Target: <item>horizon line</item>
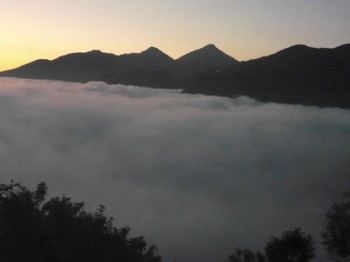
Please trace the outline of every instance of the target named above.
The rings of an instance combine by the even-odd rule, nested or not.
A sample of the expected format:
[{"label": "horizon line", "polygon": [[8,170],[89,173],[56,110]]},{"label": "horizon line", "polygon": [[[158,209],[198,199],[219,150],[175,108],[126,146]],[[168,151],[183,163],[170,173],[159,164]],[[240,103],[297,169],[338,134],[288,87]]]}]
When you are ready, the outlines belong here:
[{"label": "horizon line", "polygon": [[35,61],[41,60],[45,60],[52,61],[64,56],[72,54],[83,54],[93,52],[100,52],[105,54],[109,54],[117,56],[136,54],[139,54],[145,52],[153,47],[171,58],[175,61],[182,57],[191,53],[209,46],[213,46],[222,52],[236,60],[238,62],[243,62],[257,59],[274,54],[278,52],[291,47],[300,45],[316,49],[334,49],[346,45],[350,44],[350,42],[348,43],[339,44],[333,47],[317,47],[301,43],[298,43],[290,45],[281,49],[279,49],[268,54],[265,54],[260,56],[247,59],[239,60],[235,57],[219,48],[216,44],[210,43],[179,56],[179,57],[175,58],[163,51],[155,45],[152,45],[145,49],[139,52],[135,51],[120,53],[119,54],[112,52],[104,51],[98,48],[90,49],[86,51],[73,51],[59,55],[53,58],[46,58],[40,57],[36,59],[30,60],[26,62],[15,67],[9,68],[0,69],[0,72],[11,70],[28,64]]}]

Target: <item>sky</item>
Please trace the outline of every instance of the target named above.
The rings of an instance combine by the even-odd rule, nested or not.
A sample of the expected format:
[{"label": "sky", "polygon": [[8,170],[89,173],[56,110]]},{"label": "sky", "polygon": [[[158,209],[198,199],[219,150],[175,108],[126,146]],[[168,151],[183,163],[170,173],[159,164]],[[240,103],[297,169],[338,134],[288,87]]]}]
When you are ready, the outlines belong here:
[{"label": "sky", "polygon": [[41,181],[45,181],[49,189],[49,197],[65,195],[78,202],[85,202],[88,211],[93,211],[101,204],[106,206],[106,214],[115,217],[115,226],[130,226],[135,236],[144,235],[148,244],[156,243],[164,262],[172,262],[176,259],[180,262],[223,262],[238,247],[263,250],[269,237],[274,236],[279,237],[284,231],[300,227],[307,233],[312,234],[318,245],[316,262],[325,262],[325,253],[320,246],[320,234],[325,213],[332,203],[341,201],[343,193],[348,192],[350,163],[350,111],[337,108],[320,108],[309,106],[263,103],[244,97],[234,99],[208,96],[183,94],[178,91],[152,89],[92,82],[84,84],[56,81],[0,78],[0,149],[1,183],[9,183],[12,178],[33,189]]},{"label": "sky", "polygon": [[151,46],[155,46],[175,59],[189,52],[211,43],[238,60],[246,60],[270,54],[295,44],[304,44],[315,47],[326,47],[331,48],[350,42],[350,0],[296,0],[292,1],[270,0],[266,1],[256,0],[161,0],[60,0],[0,0],[0,70],[11,69],[40,58],[53,59],[65,54],[75,52],[83,52],[97,49],[106,52],[117,54],[140,52]]}]

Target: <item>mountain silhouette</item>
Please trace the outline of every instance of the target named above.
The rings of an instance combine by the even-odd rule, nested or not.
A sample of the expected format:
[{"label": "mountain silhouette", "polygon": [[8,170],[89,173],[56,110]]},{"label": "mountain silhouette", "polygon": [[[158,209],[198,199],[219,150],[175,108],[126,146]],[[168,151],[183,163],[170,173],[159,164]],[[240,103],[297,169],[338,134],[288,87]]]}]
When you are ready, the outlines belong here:
[{"label": "mountain silhouette", "polygon": [[319,48],[313,48],[303,45],[296,45],[268,56],[257,59],[239,63],[221,70],[207,72],[196,75],[188,85],[184,88],[184,92],[189,93],[199,93],[209,95],[215,95],[232,97],[239,96],[247,96],[261,101],[293,104],[314,105],[324,107],[337,107],[350,108],[350,44],[346,44],[333,49]]},{"label": "mountain silhouette", "polygon": [[220,50],[213,44],[210,44],[202,48],[191,52],[177,59],[175,63],[176,65],[174,70],[176,74],[183,76],[187,76],[203,71],[220,69],[237,63],[239,62],[226,54]]},{"label": "mountain silhouette", "polygon": [[335,107],[350,108],[350,43],[332,49],[324,48],[313,48],[303,45],[296,45],[285,49],[271,55],[248,61],[240,62],[222,52],[211,44],[189,53],[175,60],[155,47],[151,47],[140,53],[117,55],[105,53],[95,50],[84,53],[76,53],[65,55],[51,61],[43,59],[35,61],[12,70],[1,72],[0,76],[40,79],[46,79],[78,82],[101,81],[112,84],[136,85],[157,88],[175,88],[182,89],[186,93],[196,93],[231,97],[246,96],[265,102],[311,105],[326,107]]},{"label": "mountain silhouette", "polygon": [[115,72],[104,75],[97,80],[105,82],[109,84],[117,84],[115,83],[126,85],[132,85],[148,87],[164,89],[181,89],[184,85],[185,80],[181,78],[167,70],[156,70],[140,69],[136,69],[138,70],[128,71],[123,73],[119,73]]},{"label": "mountain silhouette", "polygon": [[44,79],[69,81],[78,82],[85,82],[93,80],[108,72],[121,69],[123,66],[119,61],[119,57],[112,54],[103,53],[97,50],[95,50],[85,53],[75,53],[62,56],[52,61],[46,60],[38,60],[15,69],[3,72],[0,75],[5,76],[25,78]]},{"label": "mountain silhouette", "polygon": [[15,69],[2,72],[0,76],[70,81],[77,82],[85,82],[98,80],[116,84],[129,84],[160,88],[183,88],[183,77],[189,72],[197,73],[203,70],[210,70],[227,66],[229,61],[236,61],[212,45],[210,45],[184,56],[179,61],[175,60],[155,47],[151,47],[140,53],[135,53],[119,55],[104,53],[98,50],[94,50],[86,53],[74,53],[65,55],[51,61],[47,60],[38,60]]},{"label": "mountain silhouette", "polygon": [[140,53],[126,54],[119,56],[120,62],[123,68],[123,72],[137,70],[142,69],[153,70],[157,70],[170,69],[174,61],[173,59],[155,47],[151,47],[146,50]]},{"label": "mountain silhouette", "polygon": [[115,84],[134,85],[158,88],[181,88],[182,86],[180,77],[179,77],[173,73],[174,63],[175,61],[170,57],[155,47],[151,47],[140,53],[120,55],[120,67],[110,72],[101,75],[96,80],[104,81],[109,84]]},{"label": "mountain silhouette", "polygon": [[140,53],[139,56],[142,59],[146,62],[149,61],[157,65],[158,69],[160,68],[164,68],[169,67],[172,62],[173,64],[174,59],[169,56],[157,48],[153,47],[151,47],[146,50]]}]

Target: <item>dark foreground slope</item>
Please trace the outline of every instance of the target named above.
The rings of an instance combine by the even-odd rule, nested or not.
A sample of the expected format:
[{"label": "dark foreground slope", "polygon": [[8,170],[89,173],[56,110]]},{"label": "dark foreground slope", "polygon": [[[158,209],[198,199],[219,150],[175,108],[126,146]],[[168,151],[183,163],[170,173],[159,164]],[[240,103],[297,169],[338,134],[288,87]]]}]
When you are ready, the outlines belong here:
[{"label": "dark foreground slope", "polygon": [[212,71],[196,75],[184,90],[184,92],[233,97],[238,96],[247,96],[261,101],[294,104],[314,105],[324,107],[337,107],[350,108],[350,43],[333,49],[320,49],[312,48],[302,45],[297,45],[278,52],[272,55],[254,60],[246,61],[219,71]]}]

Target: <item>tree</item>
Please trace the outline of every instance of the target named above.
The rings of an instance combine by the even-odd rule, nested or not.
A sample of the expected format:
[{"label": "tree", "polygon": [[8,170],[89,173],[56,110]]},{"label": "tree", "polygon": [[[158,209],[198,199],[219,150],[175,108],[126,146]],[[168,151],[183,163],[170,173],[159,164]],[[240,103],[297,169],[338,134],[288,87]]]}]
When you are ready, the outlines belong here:
[{"label": "tree", "polygon": [[260,251],[255,253],[249,249],[237,248],[236,247],[236,251],[232,254],[229,257],[229,261],[232,262],[263,262],[265,261],[265,257],[264,256]]},{"label": "tree", "polygon": [[42,195],[46,195],[44,187],[40,186],[40,190],[37,190],[34,194],[19,183],[12,182],[10,185],[0,184],[0,258],[12,261],[24,261],[24,258],[31,262],[37,256],[40,251],[37,247],[41,245],[42,233],[42,216],[40,210],[40,205],[43,199]]},{"label": "tree", "polygon": [[8,185],[0,183],[0,261],[20,262],[24,261],[33,262],[87,262],[92,261],[110,262],[114,261],[137,262],[160,262],[161,258],[157,253],[157,249],[154,245],[148,246],[143,237],[128,238],[130,228],[126,227],[119,228],[113,227],[113,218],[107,218],[104,214],[104,207],[102,206],[92,213],[85,211],[83,203],[76,203],[66,196],[53,198],[45,202],[47,188],[45,183],[39,183],[36,190],[32,192],[19,183],[12,182]]},{"label": "tree", "polygon": [[[346,261],[350,261],[350,202],[349,200],[343,203],[335,204],[328,210],[326,214],[326,218],[324,222],[324,231],[320,234],[323,238],[323,243],[326,247],[327,250],[330,257],[334,260],[338,259]],[[350,193],[346,194],[345,193],[345,197],[350,198]]]},{"label": "tree", "polygon": [[310,234],[306,234],[302,232],[300,228],[296,228],[293,230],[284,232],[281,238],[271,237],[266,246],[265,251],[268,261],[273,262],[307,262],[314,258],[315,244]]}]

